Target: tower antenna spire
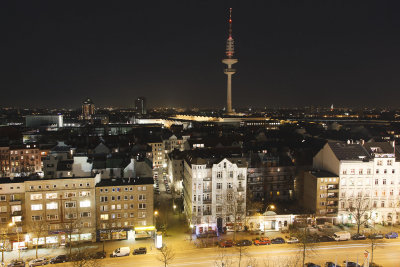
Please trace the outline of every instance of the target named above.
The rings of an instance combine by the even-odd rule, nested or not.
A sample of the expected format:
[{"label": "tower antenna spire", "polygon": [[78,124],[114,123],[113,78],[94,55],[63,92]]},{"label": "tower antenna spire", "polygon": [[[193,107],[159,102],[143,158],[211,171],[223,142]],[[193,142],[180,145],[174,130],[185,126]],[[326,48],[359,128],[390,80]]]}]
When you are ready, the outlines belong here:
[{"label": "tower antenna spire", "polygon": [[229,37],[232,38],[232,8],[230,8],[229,13]]}]

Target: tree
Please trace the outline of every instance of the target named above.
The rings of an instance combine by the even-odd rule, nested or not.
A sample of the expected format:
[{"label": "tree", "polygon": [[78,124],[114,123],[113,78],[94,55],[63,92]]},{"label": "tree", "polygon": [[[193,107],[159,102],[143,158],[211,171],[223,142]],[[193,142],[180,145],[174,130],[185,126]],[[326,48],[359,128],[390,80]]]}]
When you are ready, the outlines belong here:
[{"label": "tree", "polygon": [[236,240],[236,234],[239,229],[241,225],[244,225],[246,216],[245,212],[246,208],[245,198],[245,194],[240,191],[243,187],[239,187],[235,188],[228,188],[224,197],[223,210],[225,217],[230,218],[233,225],[233,233],[234,231],[233,239]]},{"label": "tree", "polygon": [[72,254],[68,255],[73,267],[98,267],[102,266],[100,261],[93,256],[95,252],[94,250],[87,250],[86,248],[80,247],[74,250]]},{"label": "tree", "polygon": [[374,255],[374,253],[376,249],[377,248],[385,242],[384,239],[378,239],[374,238],[374,234],[375,235],[378,233],[375,231],[369,236],[368,240],[370,245],[371,253],[371,259],[370,263],[373,263]]},{"label": "tree", "polygon": [[46,237],[48,233],[49,226],[47,222],[44,220],[40,220],[38,221],[34,221],[29,225],[29,229],[33,236],[34,237],[36,238],[35,247],[36,253],[35,255],[37,259],[38,257],[38,252],[39,240],[42,238],[46,238]]},{"label": "tree", "polygon": [[231,256],[229,255],[227,255],[226,249],[222,248],[218,248],[218,252],[214,264],[215,267],[232,267],[234,263]]},{"label": "tree", "polygon": [[244,256],[248,256],[247,249],[248,248],[243,246],[239,246],[235,248],[237,251],[239,255],[238,256],[238,267],[242,266],[241,265],[242,259]]},{"label": "tree", "polygon": [[362,196],[359,196],[354,198],[350,198],[347,200],[348,204],[348,212],[355,221],[357,226],[357,234],[361,233],[360,232],[360,226],[366,223],[371,217],[372,211],[370,203],[370,199]]},{"label": "tree", "polygon": [[175,257],[175,253],[172,248],[164,244],[159,250],[159,255],[158,253],[157,260],[158,260],[163,263],[165,267],[167,267],[173,261]]},{"label": "tree", "polygon": [[300,228],[292,230],[291,235],[295,236],[300,241],[296,244],[299,249],[299,251],[302,261],[302,266],[304,266],[306,258],[311,255],[316,254],[315,244],[316,240],[315,239],[310,233],[308,227],[303,227],[305,228]]}]

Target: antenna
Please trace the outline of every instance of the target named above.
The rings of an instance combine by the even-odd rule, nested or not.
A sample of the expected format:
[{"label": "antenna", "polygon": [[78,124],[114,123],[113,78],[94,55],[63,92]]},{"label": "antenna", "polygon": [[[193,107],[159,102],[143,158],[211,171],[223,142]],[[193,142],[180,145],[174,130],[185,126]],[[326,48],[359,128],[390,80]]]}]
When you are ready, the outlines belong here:
[{"label": "antenna", "polygon": [[232,8],[230,8],[229,13],[230,13],[229,16],[229,37],[232,38]]}]

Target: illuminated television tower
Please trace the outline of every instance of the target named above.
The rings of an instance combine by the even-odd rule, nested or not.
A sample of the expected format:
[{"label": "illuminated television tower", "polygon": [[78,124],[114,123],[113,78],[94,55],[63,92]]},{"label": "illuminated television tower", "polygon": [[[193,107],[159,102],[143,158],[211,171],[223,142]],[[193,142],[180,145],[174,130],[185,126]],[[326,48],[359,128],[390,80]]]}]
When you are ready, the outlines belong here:
[{"label": "illuminated television tower", "polygon": [[232,75],[237,71],[231,67],[231,66],[239,61],[233,57],[234,53],[234,40],[232,37],[232,8],[230,8],[229,12],[229,35],[226,44],[226,58],[221,61],[228,66],[226,67],[228,68],[224,69],[224,72],[227,76],[227,108],[226,113],[229,114],[234,114],[233,110],[232,109]]}]

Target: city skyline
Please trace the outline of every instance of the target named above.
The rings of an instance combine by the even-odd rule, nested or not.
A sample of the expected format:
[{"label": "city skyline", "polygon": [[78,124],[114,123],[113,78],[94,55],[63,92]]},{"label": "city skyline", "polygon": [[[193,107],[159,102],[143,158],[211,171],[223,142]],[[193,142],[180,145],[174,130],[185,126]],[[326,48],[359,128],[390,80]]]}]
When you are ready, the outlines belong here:
[{"label": "city skyline", "polygon": [[182,5],[175,3],[162,4],[156,7],[146,5],[82,6],[78,9],[57,3],[47,5],[35,3],[11,4],[5,7],[6,14],[1,18],[7,26],[3,50],[7,52],[2,63],[2,86],[4,94],[0,106],[67,107],[78,107],[85,96],[91,97],[98,106],[113,106],[126,107],[133,106],[134,99],[139,96],[147,97],[149,107],[165,106],[196,107],[224,107],[226,102],[226,81],[223,73],[224,43],[227,37],[227,9],[232,6],[235,11],[235,39],[241,61],[234,79],[233,98],[234,108],[246,106],[264,107],[289,106],[327,106],[333,103],[337,106],[396,106],[398,80],[396,69],[400,56],[396,44],[399,40],[399,21],[395,14],[396,7],[377,2],[370,4],[345,4],[310,6],[303,4],[273,4],[233,5],[203,3],[199,4],[189,3]]}]

